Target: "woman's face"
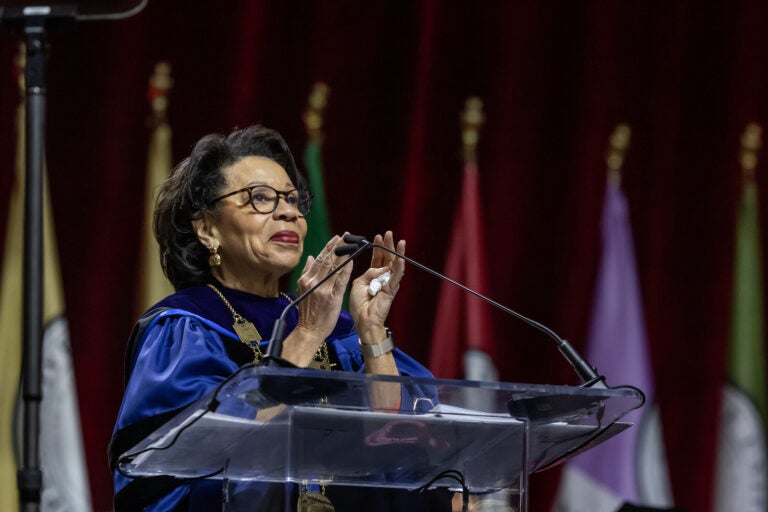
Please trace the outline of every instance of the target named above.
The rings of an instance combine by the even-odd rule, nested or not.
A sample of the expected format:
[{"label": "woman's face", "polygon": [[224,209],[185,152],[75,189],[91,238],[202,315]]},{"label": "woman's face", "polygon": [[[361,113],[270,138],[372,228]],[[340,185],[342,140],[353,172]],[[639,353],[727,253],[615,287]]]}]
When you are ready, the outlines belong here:
[{"label": "woman's face", "polygon": [[[289,205],[282,194],[275,210],[268,214],[259,213],[252,208],[247,190],[218,201],[218,211],[212,221],[212,234],[220,242],[219,251],[222,259],[221,272],[228,280],[245,281],[259,278],[276,279],[294,269],[299,264],[307,229],[306,221],[294,205]],[[248,156],[221,170],[228,185],[220,192],[223,194],[254,185],[267,185],[283,193],[295,189],[283,167],[267,157]]]}]

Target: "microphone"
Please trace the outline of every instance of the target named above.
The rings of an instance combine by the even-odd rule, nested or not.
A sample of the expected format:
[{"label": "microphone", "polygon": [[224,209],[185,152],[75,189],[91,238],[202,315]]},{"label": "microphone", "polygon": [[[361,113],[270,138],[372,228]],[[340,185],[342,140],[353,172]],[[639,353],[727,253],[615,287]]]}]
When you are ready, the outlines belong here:
[{"label": "microphone", "polygon": [[365,248],[364,246],[352,244],[343,245],[335,249],[334,252],[337,256],[341,256],[353,253],[357,250],[361,248]]},{"label": "microphone", "polygon": [[[337,256],[340,256],[351,253],[361,247],[375,246],[363,236],[354,235],[347,233],[342,238],[347,245],[343,245],[335,249],[334,251]],[[406,258],[398,253],[394,253],[404,258]]]},{"label": "microphone", "polygon": [[[298,296],[285,307],[277,321],[275,322],[270,340],[265,355],[262,359],[262,364],[266,366],[279,366],[296,368],[296,366],[281,357],[283,343],[285,336],[286,320],[286,316],[289,310],[296,306],[309,295],[333,276],[354,259],[369,246],[360,244],[358,245],[345,245],[334,250],[337,255],[342,255],[351,254],[348,258],[330,272],[316,284]],[[345,235],[344,240],[346,243],[348,235]],[[355,237],[356,240],[363,237]]]},{"label": "microphone", "polygon": [[365,237],[354,235],[348,233],[342,237],[343,241],[348,245],[343,245],[335,249],[334,252],[337,256],[340,256],[352,253],[360,247],[367,247],[368,245],[372,245]]},{"label": "microphone", "polygon": [[363,237],[349,234],[342,238],[347,244],[336,249],[338,255],[345,254],[359,246],[358,251],[364,248],[378,248],[396,256],[438,278],[448,282],[473,295],[500,310],[514,317],[543,332],[555,341],[560,352],[572,366],[582,382],[582,387],[597,388],[607,388],[604,377],[582,357],[578,353],[567,340],[563,339],[550,328],[523,315],[456,281],[388,247],[370,242]]}]

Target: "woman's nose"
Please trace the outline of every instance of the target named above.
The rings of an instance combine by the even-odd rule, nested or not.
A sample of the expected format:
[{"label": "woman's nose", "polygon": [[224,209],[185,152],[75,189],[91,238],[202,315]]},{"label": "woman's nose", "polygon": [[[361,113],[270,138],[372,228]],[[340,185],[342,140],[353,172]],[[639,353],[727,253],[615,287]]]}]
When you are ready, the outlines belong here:
[{"label": "woman's nose", "polygon": [[297,207],[294,205],[289,204],[285,195],[280,194],[279,197],[277,206],[274,211],[274,215],[278,218],[283,219],[294,219],[299,217],[300,213]]}]

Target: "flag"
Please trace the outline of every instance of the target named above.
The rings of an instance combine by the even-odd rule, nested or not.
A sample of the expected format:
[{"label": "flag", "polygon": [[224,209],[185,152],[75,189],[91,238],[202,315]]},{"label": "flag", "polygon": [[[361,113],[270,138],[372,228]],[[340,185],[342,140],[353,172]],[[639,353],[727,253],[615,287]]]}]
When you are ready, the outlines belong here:
[{"label": "flag", "polygon": [[[43,190],[43,222],[44,322],[42,354],[42,401],[40,407],[40,452],[43,487],[41,499],[41,511],[90,511],[91,504],[82,438],[67,323],[64,314],[64,299],[47,180]],[[11,208],[8,218],[0,309],[0,323],[3,327],[3,361],[5,365],[2,390],[2,441],[4,445],[2,465],[2,510],[18,510],[18,495],[15,479],[15,461],[11,460],[15,442],[13,433],[7,430],[15,422],[10,420],[18,391],[21,356],[22,323],[22,251],[23,245],[25,160],[24,155],[24,110],[22,102],[17,111],[17,137],[16,178],[10,202]]]},{"label": "flag", "polygon": [[[24,144],[21,135],[24,131],[18,130],[16,166],[16,176],[10,196],[9,208],[4,250],[0,296],[0,326],[2,326],[2,341],[0,345],[0,359],[4,368],[0,375],[0,442],[3,446],[0,450],[0,510],[9,511],[18,510],[19,502],[16,475],[17,468],[15,456],[16,449],[14,438],[14,412],[18,398],[22,355],[22,292],[24,196],[22,179],[24,175]],[[16,115],[16,127],[23,126],[23,108],[18,108]]]},{"label": "flag", "polygon": [[[436,376],[444,378],[456,378],[462,375],[475,380],[496,380],[497,374],[491,362],[493,354],[493,339],[490,312],[486,303],[444,280],[440,289],[431,346],[430,369]],[[478,168],[474,159],[469,159],[464,165],[462,191],[458,207],[455,214],[447,259],[443,274],[483,294],[487,293],[486,261],[484,251],[484,235],[479,188]],[[466,351],[467,364],[463,373],[461,366]]]},{"label": "flag", "polygon": [[741,512],[765,512],[768,508],[768,480],[766,472],[766,420],[767,416],[764,302],[762,288],[761,252],[757,187],[753,175],[748,173],[744,183],[737,217],[735,249],[733,307],[728,360],[728,382],[724,385],[721,409],[716,472],[714,510],[737,510]]},{"label": "flag", "polygon": [[307,143],[304,153],[304,157],[309,183],[309,188],[313,195],[312,207],[306,218],[308,227],[308,231],[304,241],[304,253],[301,263],[296,269],[300,271],[303,268],[307,255],[317,255],[324,247],[331,237],[331,231],[325,196],[320,141],[311,138]]},{"label": "flag", "polygon": [[304,162],[306,166],[309,190],[313,195],[312,207],[306,218],[308,229],[304,242],[302,259],[292,275],[292,284],[297,281],[304,266],[308,255],[317,255],[325,246],[332,235],[326,201],[322,164],[322,156],[321,152],[322,136],[321,132],[322,122],[322,112],[326,104],[329,91],[328,86],[322,83],[316,83],[310,95],[308,108],[304,115],[304,120],[309,134],[309,138],[304,153]]},{"label": "flag", "polygon": [[587,359],[596,366],[612,385],[627,384],[640,388],[646,395],[646,406],[628,414],[624,420],[636,423],[633,428],[574,458],[564,468],[554,510],[558,512],[616,512],[624,502],[648,506],[671,506],[671,495],[657,409],[654,405],[653,377],[644,322],[641,295],[636,268],[627,203],[617,176],[612,175],[607,184],[602,216],[602,254],[598,274],[588,341]]},{"label": "flag", "polygon": [[154,73],[150,79],[148,97],[153,114],[151,121],[153,126],[149,144],[147,170],[145,185],[145,196],[142,244],[140,255],[140,267],[137,312],[140,314],[155,303],[174,292],[173,287],[163,273],[159,257],[159,246],[154,236],[152,228],[157,188],[168,178],[172,165],[172,148],[171,144],[172,132],[166,118],[167,106],[167,93],[172,85],[169,64],[160,61],[155,67]]},{"label": "flag", "polygon": [[[492,362],[493,351],[493,335],[489,307],[482,300],[451,284],[444,281],[440,290],[431,347],[430,368],[437,377],[454,378],[461,376],[460,358],[463,358],[463,377],[471,380],[492,381],[498,380],[498,373]],[[485,119],[482,100],[477,97],[468,97],[461,117],[464,165],[460,202],[454,217],[453,229],[444,271],[445,275],[484,295],[488,292],[484,246],[484,234],[479,187],[479,177],[476,155],[480,129]],[[470,393],[464,399],[466,406],[481,409],[489,405],[482,402],[481,398]]]}]

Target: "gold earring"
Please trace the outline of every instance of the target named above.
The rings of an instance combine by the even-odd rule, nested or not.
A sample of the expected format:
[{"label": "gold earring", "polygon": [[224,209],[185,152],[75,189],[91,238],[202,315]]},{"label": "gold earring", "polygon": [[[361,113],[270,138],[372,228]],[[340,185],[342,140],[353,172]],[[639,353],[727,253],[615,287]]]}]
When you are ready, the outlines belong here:
[{"label": "gold earring", "polygon": [[210,255],[208,259],[209,266],[212,268],[219,267],[221,264],[221,257],[218,253],[218,247],[214,246],[214,247],[209,248],[210,252]]}]

